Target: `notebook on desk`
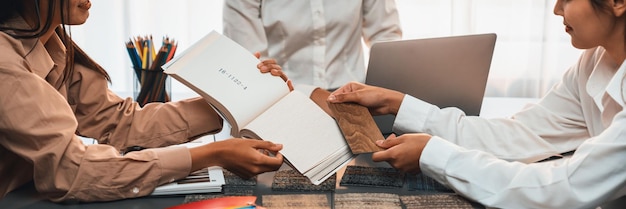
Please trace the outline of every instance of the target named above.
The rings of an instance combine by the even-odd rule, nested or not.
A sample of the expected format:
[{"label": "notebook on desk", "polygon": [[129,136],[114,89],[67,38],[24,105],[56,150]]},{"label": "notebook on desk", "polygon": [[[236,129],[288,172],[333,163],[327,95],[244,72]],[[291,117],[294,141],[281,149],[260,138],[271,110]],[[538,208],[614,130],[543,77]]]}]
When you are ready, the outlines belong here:
[{"label": "notebook on desk", "polygon": [[[458,107],[468,115],[479,115],[483,99],[496,39],[496,33],[445,37],[384,42],[374,43],[371,48],[365,84],[378,86],[399,91],[413,96],[442,108],[449,107]],[[386,136],[392,132],[392,127],[395,117],[391,115],[374,116],[374,118],[382,133]]]}]

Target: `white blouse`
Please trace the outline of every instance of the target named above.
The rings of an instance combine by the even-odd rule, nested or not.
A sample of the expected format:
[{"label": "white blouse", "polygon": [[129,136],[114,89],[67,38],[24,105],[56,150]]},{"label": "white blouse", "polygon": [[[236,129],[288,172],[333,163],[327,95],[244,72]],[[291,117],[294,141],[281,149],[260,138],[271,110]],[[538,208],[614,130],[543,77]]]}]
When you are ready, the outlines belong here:
[{"label": "white blouse", "polygon": [[314,85],[326,89],[332,89],[340,87],[350,81],[357,81],[364,82],[366,72],[362,44],[362,40],[368,47],[375,42],[401,39],[402,34],[398,14],[394,0],[262,0],[239,0],[235,1],[224,1],[223,22],[223,31],[226,36],[237,42],[252,52],[261,52],[263,58],[271,58],[276,59],[290,79],[296,84]]}]

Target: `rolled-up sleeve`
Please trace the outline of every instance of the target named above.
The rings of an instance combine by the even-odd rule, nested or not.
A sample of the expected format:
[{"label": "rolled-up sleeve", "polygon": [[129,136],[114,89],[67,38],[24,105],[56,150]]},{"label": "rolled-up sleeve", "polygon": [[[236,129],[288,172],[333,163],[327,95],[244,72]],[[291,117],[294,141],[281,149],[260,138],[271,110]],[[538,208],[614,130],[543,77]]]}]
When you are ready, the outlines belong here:
[{"label": "rolled-up sleeve", "polygon": [[[15,71],[4,75],[3,87],[0,92],[3,98],[11,98],[11,100],[1,100],[0,111],[3,115],[0,125],[0,145],[15,156],[27,162],[19,167],[11,167],[15,172],[4,172],[6,167],[2,166],[2,176],[4,181],[21,182],[32,179],[38,191],[53,201],[75,200],[82,201],[106,201],[149,195],[158,185],[182,178],[189,174],[191,167],[191,158],[187,147],[170,147],[150,149],[130,153],[122,156],[117,148],[102,144],[85,146],[75,134],[78,124],[66,99],[62,96],[44,80],[29,72]],[[24,175],[25,172],[32,172],[32,176]]]},{"label": "rolled-up sleeve", "polygon": [[77,134],[96,139],[102,144],[108,144],[122,150],[130,146],[139,146],[149,148],[160,147],[183,143],[200,136],[219,131],[222,127],[222,119],[211,107],[206,101],[199,97],[174,102],[162,103],[150,103],[141,108],[132,98],[122,99],[108,89],[106,81],[100,74],[77,64],[73,81],[68,93],[68,100],[74,110],[78,124]]},{"label": "rolled-up sleeve", "polygon": [[[59,171],[57,175],[76,176],[70,182],[64,195],[59,197],[52,196],[52,201],[76,200],[89,202],[94,201],[106,201],[139,197],[149,195],[158,186],[187,176],[191,168],[191,158],[187,148],[180,146],[150,149],[134,152],[121,156],[109,145],[89,145],[84,153],[76,152],[69,154],[82,159],[75,169],[64,169]],[[67,149],[77,148],[75,146],[71,146]],[[67,164],[62,160],[61,165]],[[38,188],[39,192],[45,188]]]}]

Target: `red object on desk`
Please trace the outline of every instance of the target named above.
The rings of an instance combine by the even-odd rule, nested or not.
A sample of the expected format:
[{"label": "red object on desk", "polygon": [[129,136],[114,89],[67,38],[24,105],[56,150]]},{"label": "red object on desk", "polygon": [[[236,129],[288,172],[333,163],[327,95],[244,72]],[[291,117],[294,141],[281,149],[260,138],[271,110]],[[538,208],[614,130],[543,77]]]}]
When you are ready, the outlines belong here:
[{"label": "red object on desk", "polygon": [[183,204],[167,208],[168,209],[226,209],[249,208],[255,208],[254,206],[257,196],[233,196],[231,197],[223,197],[204,200]]}]

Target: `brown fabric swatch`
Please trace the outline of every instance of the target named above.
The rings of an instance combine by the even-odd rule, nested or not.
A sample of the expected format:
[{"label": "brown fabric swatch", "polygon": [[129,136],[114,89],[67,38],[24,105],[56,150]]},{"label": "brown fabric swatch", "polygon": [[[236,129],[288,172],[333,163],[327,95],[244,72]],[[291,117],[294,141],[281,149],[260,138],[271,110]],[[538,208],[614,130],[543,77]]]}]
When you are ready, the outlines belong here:
[{"label": "brown fabric swatch", "polygon": [[282,191],[303,192],[330,191],[334,191],[336,186],[336,174],[334,174],[325,181],[318,185],[312,184],[308,178],[296,171],[292,169],[286,170],[280,170],[275,173],[273,181],[271,187],[272,191]]},{"label": "brown fabric swatch", "polygon": [[378,140],[384,140],[383,136],[373,119],[373,118],[366,107],[353,103],[328,103],[329,108],[331,109],[336,120],[353,154],[369,153],[384,150],[374,143]]},{"label": "brown fabric swatch", "polygon": [[340,181],[340,186],[362,186],[385,187],[391,187],[402,188],[404,181],[404,175],[395,169],[386,167],[368,167],[364,166],[348,165]]},{"label": "brown fabric swatch", "polygon": [[254,191],[257,183],[257,178],[256,176],[249,179],[244,179],[225,169],[223,169],[224,178],[226,183],[222,186],[222,193],[227,196],[249,196],[254,195]]},{"label": "brown fabric swatch", "polygon": [[286,194],[284,195],[262,195],[262,205],[269,209],[331,209],[327,196],[324,194]]},{"label": "brown fabric swatch", "polygon": [[185,200],[184,198],[183,204],[188,203],[205,200],[210,199],[225,197],[226,196],[220,193],[213,193],[211,194],[195,194],[185,195]]},{"label": "brown fabric swatch", "polygon": [[464,209],[485,208],[479,205],[474,205],[466,199],[456,194],[424,194],[422,195],[412,195],[400,196],[403,205],[408,209]]},{"label": "brown fabric swatch", "polygon": [[402,209],[402,208],[399,196],[400,195],[388,193],[343,193],[341,194],[335,194],[335,208],[338,209]]}]

